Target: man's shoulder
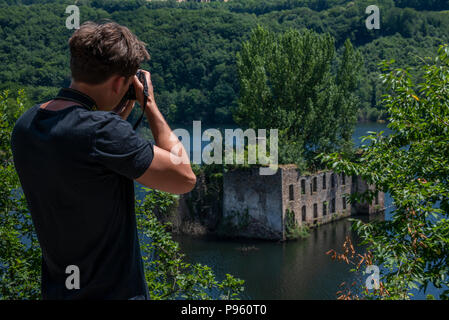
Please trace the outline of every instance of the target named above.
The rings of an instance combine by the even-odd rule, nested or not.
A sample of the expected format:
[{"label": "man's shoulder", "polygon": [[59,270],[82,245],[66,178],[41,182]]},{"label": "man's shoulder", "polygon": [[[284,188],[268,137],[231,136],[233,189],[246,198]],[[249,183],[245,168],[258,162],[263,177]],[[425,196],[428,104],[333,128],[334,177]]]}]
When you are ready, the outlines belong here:
[{"label": "man's shoulder", "polygon": [[39,103],[26,110],[18,119],[14,127],[14,131],[30,129],[31,123],[42,118],[38,116],[41,111],[44,118],[53,117],[57,117],[58,122],[63,119],[70,121],[65,121],[67,125],[66,128],[76,132],[80,131],[86,133],[87,131],[94,135],[96,131],[112,130],[115,131],[128,131],[133,128],[130,123],[122,119],[117,113],[110,111],[90,111],[80,106],[74,105],[58,111],[53,111],[39,108],[43,104]]},{"label": "man's shoulder", "polygon": [[16,122],[22,121],[27,118],[35,114],[37,114],[36,113],[41,105],[42,104],[36,104],[34,105],[28,109],[20,116]]},{"label": "man's shoulder", "polygon": [[119,115],[114,112],[110,111],[101,111],[97,110],[99,111],[92,111],[91,114],[92,118],[100,122],[128,122],[124,120],[119,116]]},{"label": "man's shoulder", "polygon": [[108,131],[118,132],[123,131],[133,131],[132,126],[129,122],[123,119],[117,114],[111,111],[95,111],[91,113],[92,120],[97,124],[95,129],[103,132]]},{"label": "man's shoulder", "polygon": [[41,104],[36,104],[25,111],[16,121],[13,130],[13,135],[18,129],[22,128],[27,127],[34,117]]}]

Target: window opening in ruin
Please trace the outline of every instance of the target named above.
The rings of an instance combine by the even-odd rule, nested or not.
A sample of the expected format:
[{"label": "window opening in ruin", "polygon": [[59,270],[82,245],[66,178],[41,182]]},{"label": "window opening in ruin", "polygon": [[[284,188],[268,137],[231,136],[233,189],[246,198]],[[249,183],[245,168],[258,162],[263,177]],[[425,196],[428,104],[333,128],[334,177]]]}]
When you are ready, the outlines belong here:
[{"label": "window opening in ruin", "polygon": [[294,200],[294,188],[293,184],[291,185],[289,185],[289,199],[290,201]]},{"label": "window opening in ruin", "polygon": [[303,206],[302,209],[302,221],[306,221],[306,206]]}]

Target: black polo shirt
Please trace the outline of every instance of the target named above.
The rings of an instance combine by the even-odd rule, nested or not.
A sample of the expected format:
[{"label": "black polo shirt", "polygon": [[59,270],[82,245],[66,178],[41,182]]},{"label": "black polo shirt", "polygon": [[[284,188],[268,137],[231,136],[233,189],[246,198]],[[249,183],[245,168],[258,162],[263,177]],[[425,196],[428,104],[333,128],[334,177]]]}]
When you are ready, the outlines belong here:
[{"label": "black polo shirt", "polygon": [[[127,299],[142,295],[148,298],[148,290],[146,286],[136,227],[134,189],[133,179],[142,175],[149,166],[153,158],[153,144],[137,135],[130,124],[112,112],[90,111],[81,106],[72,106],[59,111],[45,110],[36,105],[24,113],[16,123],[11,140],[15,166],[19,176],[42,250],[42,299]],[[76,266],[79,271],[80,289],[67,289],[66,280],[74,274],[68,266]]]}]

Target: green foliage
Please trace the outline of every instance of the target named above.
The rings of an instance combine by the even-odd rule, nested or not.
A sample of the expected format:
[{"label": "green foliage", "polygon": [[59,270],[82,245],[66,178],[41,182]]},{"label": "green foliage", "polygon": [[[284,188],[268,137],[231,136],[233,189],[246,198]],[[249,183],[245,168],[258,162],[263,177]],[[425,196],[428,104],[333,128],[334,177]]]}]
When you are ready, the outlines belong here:
[{"label": "green foliage", "polygon": [[232,210],[228,215],[222,218],[218,226],[217,230],[217,234],[224,237],[229,237],[238,236],[241,232],[245,232],[245,231],[251,223],[254,223],[254,220],[250,217],[248,208],[246,208],[242,211],[236,211]]},{"label": "green foliage", "polygon": [[[23,91],[17,92],[17,100],[11,99],[6,91],[0,94],[0,212],[0,299],[40,299],[41,252],[24,196],[21,190],[20,182],[14,167],[10,145],[10,136],[15,122],[24,110],[25,97]],[[204,265],[187,263],[176,242],[172,240],[170,233],[165,230],[166,226],[160,223],[156,217],[156,213],[161,216],[170,214],[177,202],[177,196],[157,191],[153,191],[148,193],[143,202],[136,201],[136,211],[138,222],[138,230],[141,236],[141,248],[144,261],[146,278],[152,299],[177,299],[181,298],[196,299],[237,299],[242,291],[244,281],[227,274],[225,279],[217,281],[211,269]]]},{"label": "green foliage", "polygon": [[[363,111],[359,114],[360,120],[386,118],[380,112],[381,85],[378,81],[378,63],[385,58],[394,59],[403,66],[417,66],[416,56],[428,56],[438,45],[449,42],[449,16],[446,12],[414,10],[448,10],[447,1],[387,0],[375,1],[381,11],[381,30],[367,30],[365,26],[365,8],[373,3],[367,0],[354,1],[338,0],[234,0],[226,2],[195,3],[191,2],[129,0],[125,1],[107,0],[80,0],[76,2],[80,9],[81,22],[89,20],[111,19],[127,26],[147,43],[152,59],[145,67],[150,69],[159,106],[168,120],[174,123],[188,123],[194,120],[201,120],[211,123],[232,123],[232,111],[236,106],[240,89],[238,80],[235,55],[241,48],[241,43],[248,38],[251,29],[259,24],[277,33],[291,29],[300,30],[306,28],[319,33],[329,33],[335,40],[338,58],[342,58],[347,38],[363,55],[366,72],[361,69],[365,79],[356,90],[361,102],[358,107]],[[69,0],[2,0],[0,15],[0,90],[26,88],[31,101],[41,102],[54,96],[60,86],[67,86],[70,82],[69,57],[67,41],[72,32],[65,27],[66,14],[65,9],[68,4],[74,4]],[[297,158],[297,154],[291,154],[290,158]]]},{"label": "green foliage", "polygon": [[216,225],[212,225],[206,222],[213,216],[213,220],[216,224],[222,216],[223,186],[223,165],[211,164],[209,165],[204,165],[200,166],[196,165],[193,169],[197,178],[197,185],[190,193],[185,196],[189,209],[190,214],[193,219],[198,221],[202,224],[207,225],[213,229]]},{"label": "green foliage", "polygon": [[302,158],[310,161],[317,152],[330,152],[350,145],[356,120],[357,100],[353,93],[357,85],[358,71],[361,65],[361,57],[354,49],[349,41],[345,42],[345,47],[340,64],[337,67],[336,75],[332,74],[331,68],[335,61],[335,50],[334,41],[329,34],[322,35],[306,30],[301,33],[293,29],[281,34],[276,34],[259,26],[253,30],[250,39],[243,44],[242,49],[237,55],[237,65],[240,81],[240,96],[237,110],[234,115],[237,123],[246,127],[268,129],[275,128],[279,129],[280,153],[280,163],[295,163]]},{"label": "green foliage", "polygon": [[149,288],[150,295],[152,300],[167,299],[211,299],[215,297],[222,299],[236,299],[243,290],[243,280],[237,279],[226,273],[226,279],[220,282],[216,280],[212,270],[207,266],[199,264],[193,264],[185,262],[185,255],[180,252],[179,244],[172,240],[170,233],[166,229],[167,225],[162,225],[157,219],[151,209],[156,207],[154,205],[156,199],[158,210],[161,203],[166,203],[169,207],[175,200],[175,196],[167,193],[156,191],[152,191],[144,200],[136,205],[136,211],[138,219],[138,228],[144,236],[141,246],[144,256],[143,256],[146,277]]},{"label": "green foliage", "polygon": [[302,239],[306,238],[310,235],[309,228],[305,225],[300,225],[298,226],[295,219],[294,212],[290,210],[287,210],[286,214],[285,223],[285,227],[286,237],[289,241],[290,240],[301,238]]},{"label": "green foliage", "polygon": [[414,8],[420,10],[448,10],[449,8],[449,1],[445,0],[395,0],[396,7],[397,6],[402,8],[405,7]]},{"label": "green foliage", "polygon": [[10,145],[10,137],[15,121],[23,111],[24,91],[18,92],[16,100],[9,98],[8,91],[0,93],[0,194],[0,299],[37,299],[40,295],[40,282],[41,252],[28,210],[24,196],[20,189],[20,182],[14,167]]},{"label": "green foliage", "polygon": [[[372,144],[365,146],[360,158],[353,160],[337,154],[322,157],[335,171],[359,175],[366,181],[377,186],[379,190],[390,193],[394,201],[394,208],[391,219],[368,223],[356,222],[354,226],[362,240],[374,257],[374,264],[381,266],[382,279],[389,294],[386,298],[407,299],[411,296],[411,290],[418,288],[425,292],[430,284],[440,289],[440,298],[445,299],[449,298],[449,219],[449,84],[449,46],[441,46],[436,59],[425,59],[419,71],[423,74],[423,81],[416,85],[410,70],[392,68],[393,61],[384,63],[382,80],[389,92],[383,100],[389,115],[389,128],[393,130],[392,134],[385,136],[381,133],[371,133],[365,139]],[[373,201],[375,192],[370,192],[358,196]]]}]

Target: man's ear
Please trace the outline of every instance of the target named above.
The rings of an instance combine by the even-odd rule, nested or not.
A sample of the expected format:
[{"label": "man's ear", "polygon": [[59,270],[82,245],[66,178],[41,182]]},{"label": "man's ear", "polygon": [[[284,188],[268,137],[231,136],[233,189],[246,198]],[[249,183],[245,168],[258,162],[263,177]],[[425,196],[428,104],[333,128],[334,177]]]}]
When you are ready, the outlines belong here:
[{"label": "man's ear", "polygon": [[114,75],[111,80],[112,89],[115,94],[122,92],[123,88],[126,84],[126,78],[122,76]]}]

